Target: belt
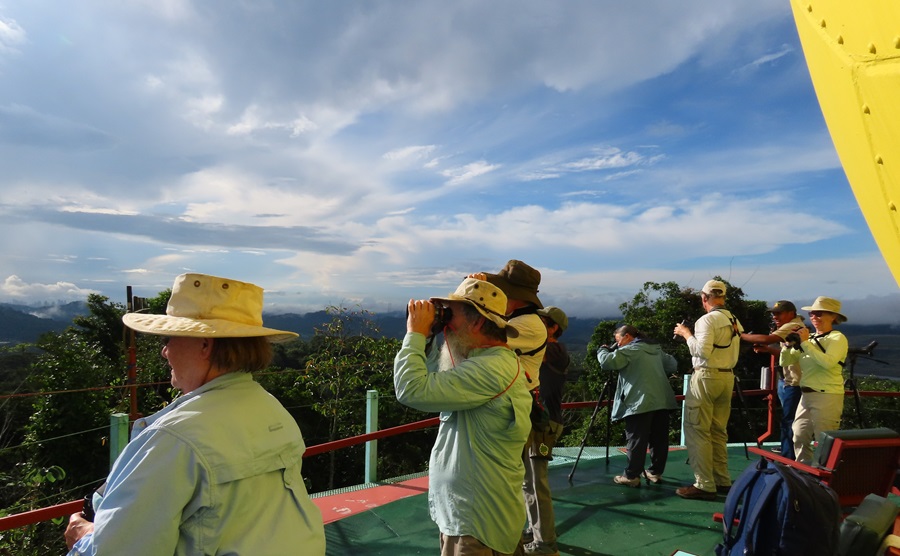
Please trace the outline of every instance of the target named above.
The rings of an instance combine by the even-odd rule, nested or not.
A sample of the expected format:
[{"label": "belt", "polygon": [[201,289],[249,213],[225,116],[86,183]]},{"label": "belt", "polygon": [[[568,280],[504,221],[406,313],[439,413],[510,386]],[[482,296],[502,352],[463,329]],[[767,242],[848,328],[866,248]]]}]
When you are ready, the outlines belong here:
[{"label": "belt", "polygon": [[730,373],[733,370],[729,368],[696,368],[693,370],[706,370],[711,371],[726,372]]},{"label": "belt", "polygon": [[800,386],[801,392],[808,393],[821,393],[825,391],[823,390],[818,390],[808,387],[804,386]]}]

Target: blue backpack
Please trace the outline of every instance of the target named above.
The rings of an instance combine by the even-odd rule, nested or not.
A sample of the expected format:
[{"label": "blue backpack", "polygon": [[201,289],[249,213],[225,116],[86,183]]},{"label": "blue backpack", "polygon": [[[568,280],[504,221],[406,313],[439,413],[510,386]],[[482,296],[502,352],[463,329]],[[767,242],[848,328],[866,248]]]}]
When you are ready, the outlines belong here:
[{"label": "blue backpack", "polygon": [[841,510],[836,493],[829,487],[808,474],[796,470],[788,466],[762,458],[756,464],[745,469],[733,485],[726,499],[723,519],[724,539],[715,549],[716,556],[757,555],[825,556],[837,554],[841,516]]}]

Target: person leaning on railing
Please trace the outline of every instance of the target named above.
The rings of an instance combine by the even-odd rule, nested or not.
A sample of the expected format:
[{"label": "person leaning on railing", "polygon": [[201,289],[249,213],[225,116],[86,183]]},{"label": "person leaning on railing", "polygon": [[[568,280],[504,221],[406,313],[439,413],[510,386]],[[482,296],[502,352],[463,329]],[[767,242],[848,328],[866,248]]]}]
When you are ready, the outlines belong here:
[{"label": "person leaning on railing", "polygon": [[795,335],[788,335],[787,342],[792,346],[781,352],[780,362],[782,366],[798,362],[802,373],[800,382],[801,396],[793,424],[793,438],[796,460],[805,463],[810,463],[813,456],[811,444],[818,432],[839,429],[845,395],[842,371],[848,352],[848,341],[842,333],[833,329],[834,325],[847,321],[847,317],[841,313],[841,301],[820,295],[812,305],[801,309],[809,311],[810,320],[815,328],[814,335],[805,327],[801,327]]},{"label": "person leaning on railing", "polygon": [[250,555],[325,554],[325,540],[321,513],[308,496],[300,470],[305,444],[295,420],[279,402],[254,381],[249,372],[265,369],[273,358],[270,343],[294,339],[298,334],[262,327],[263,290],[252,284],[200,274],[185,274],[176,278],[165,316],[130,312],[123,317],[125,324],[136,331],[164,337],[161,353],[171,368],[173,386],[183,394],[158,413],[134,422],[131,440],[112,467],[102,495],[95,497],[93,524],[81,514],[72,514],[65,534],[70,556],[104,554],[139,556],[221,554]]}]

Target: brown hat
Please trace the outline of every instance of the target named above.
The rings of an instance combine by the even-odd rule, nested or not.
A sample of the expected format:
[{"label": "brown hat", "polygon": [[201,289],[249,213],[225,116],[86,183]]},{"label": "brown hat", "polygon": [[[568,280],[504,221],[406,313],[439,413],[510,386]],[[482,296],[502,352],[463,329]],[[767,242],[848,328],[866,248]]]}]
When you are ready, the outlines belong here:
[{"label": "brown hat", "polygon": [[535,304],[540,310],[543,306],[537,295],[541,279],[541,275],[539,271],[519,260],[510,260],[498,274],[485,273],[487,281],[497,286],[511,299],[526,301]]},{"label": "brown hat", "polygon": [[786,300],[779,300],[774,303],[772,307],[768,308],[767,311],[773,313],[788,312],[792,312],[796,313],[796,308],[794,304],[790,301]]},{"label": "brown hat", "polygon": [[127,313],[122,318],[125,325],[139,332],[155,335],[177,337],[226,338],[265,337],[271,342],[282,342],[298,337],[297,333],[262,327],[263,289],[253,284],[209,275],[189,273],[178,276],[175,280],[165,314]]}]

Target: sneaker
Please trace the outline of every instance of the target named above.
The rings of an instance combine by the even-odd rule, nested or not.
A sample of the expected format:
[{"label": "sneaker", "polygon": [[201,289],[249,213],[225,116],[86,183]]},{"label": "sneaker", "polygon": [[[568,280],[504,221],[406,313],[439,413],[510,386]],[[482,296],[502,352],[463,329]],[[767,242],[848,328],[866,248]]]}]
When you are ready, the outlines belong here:
[{"label": "sneaker", "polygon": [[648,484],[652,483],[653,484],[658,484],[662,482],[662,475],[657,475],[652,473],[647,470],[643,471],[643,476]]},{"label": "sneaker", "polygon": [[546,543],[535,541],[529,543],[524,546],[524,551],[526,555],[543,556],[561,556],[555,543]]},{"label": "sneaker", "polygon": [[712,501],[716,500],[717,496],[717,492],[709,492],[698,489],[692,484],[676,489],[676,494],[681,497],[687,499],[696,499]]},{"label": "sneaker", "polygon": [[614,477],[614,483],[624,485],[631,487],[640,487],[640,478],[638,477],[631,479],[627,478],[627,476],[623,475],[619,475]]},{"label": "sneaker", "polygon": [[730,492],[731,486],[732,485],[717,485],[716,488],[717,493],[726,495]]}]

